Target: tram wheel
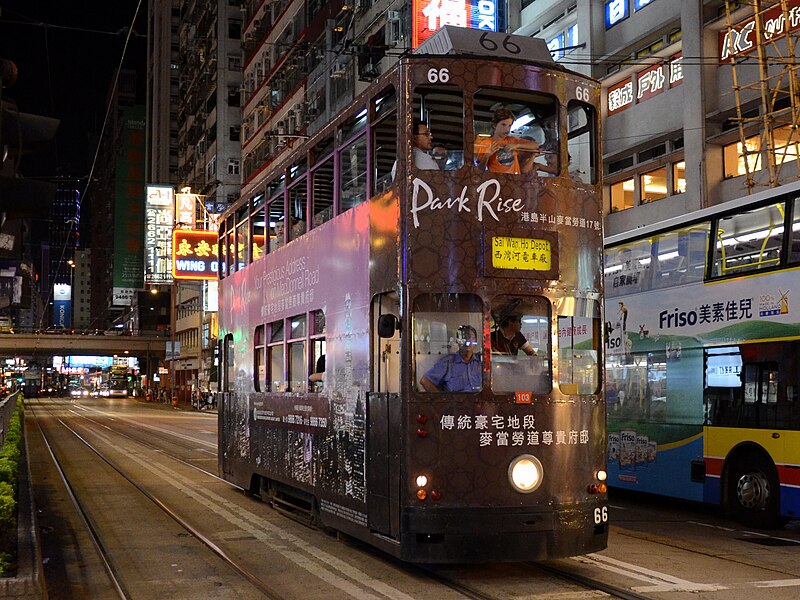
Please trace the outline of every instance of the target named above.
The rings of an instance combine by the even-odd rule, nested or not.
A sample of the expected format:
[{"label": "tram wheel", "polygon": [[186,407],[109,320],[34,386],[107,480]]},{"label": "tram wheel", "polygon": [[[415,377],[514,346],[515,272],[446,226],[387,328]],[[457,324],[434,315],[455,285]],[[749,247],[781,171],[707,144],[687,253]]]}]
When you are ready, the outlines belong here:
[{"label": "tram wheel", "polygon": [[731,467],[727,479],[727,507],[741,523],[756,528],[771,529],[783,526],[788,521],[779,515],[780,497],[780,489],[774,465],[762,457],[750,455],[737,459]]}]

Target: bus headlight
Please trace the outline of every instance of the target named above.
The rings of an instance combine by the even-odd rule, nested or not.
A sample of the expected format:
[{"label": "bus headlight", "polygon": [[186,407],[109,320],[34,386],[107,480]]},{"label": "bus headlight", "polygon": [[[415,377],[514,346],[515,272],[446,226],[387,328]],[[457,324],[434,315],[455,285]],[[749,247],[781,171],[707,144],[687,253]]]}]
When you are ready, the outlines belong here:
[{"label": "bus headlight", "polygon": [[543,470],[541,462],[534,456],[528,454],[517,457],[513,460],[509,466],[508,472],[509,480],[514,488],[521,493],[530,493],[536,490],[540,486],[543,476]]}]

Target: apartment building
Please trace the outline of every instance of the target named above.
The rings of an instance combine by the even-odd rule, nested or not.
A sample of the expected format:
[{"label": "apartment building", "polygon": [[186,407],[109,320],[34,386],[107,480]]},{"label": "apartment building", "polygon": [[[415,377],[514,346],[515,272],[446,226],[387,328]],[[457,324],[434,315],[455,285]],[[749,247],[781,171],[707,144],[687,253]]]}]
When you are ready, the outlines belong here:
[{"label": "apartment building", "polygon": [[[787,24],[779,13],[781,2],[735,2],[692,0],[523,0],[518,33],[545,38],[558,61],[570,68],[589,74],[603,83],[603,139],[605,190],[605,235],[612,235],[798,179],[796,74],[790,73],[797,22],[798,2],[788,2],[790,13]],[[753,15],[759,10],[759,25]]]}]

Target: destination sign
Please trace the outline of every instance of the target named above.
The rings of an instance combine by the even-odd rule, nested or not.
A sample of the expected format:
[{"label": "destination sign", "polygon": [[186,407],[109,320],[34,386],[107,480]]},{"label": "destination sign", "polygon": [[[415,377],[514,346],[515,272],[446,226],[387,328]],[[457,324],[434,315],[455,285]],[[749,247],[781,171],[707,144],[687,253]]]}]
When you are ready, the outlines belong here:
[{"label": "destination sign", "polygon": [[550,241],[542,239],[495,236],[492,239],[492,267],[500,269],[530,270],[545,271],[550,271],[552,255]]}]

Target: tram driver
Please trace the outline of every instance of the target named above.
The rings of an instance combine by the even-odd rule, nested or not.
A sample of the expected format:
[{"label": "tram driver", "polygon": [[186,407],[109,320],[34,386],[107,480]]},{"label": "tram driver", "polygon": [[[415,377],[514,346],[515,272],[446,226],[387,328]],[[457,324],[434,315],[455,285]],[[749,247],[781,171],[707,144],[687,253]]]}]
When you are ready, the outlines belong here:
[{"label": "tram driver", "polygon": [[482,367],[479,351],[476,355],[475,350],[479,344],[476,329],[470,325],[460,325],[458,329],[456,338],[459,344],[458,353],[448,354],[439,359],[434,366],[425,373],[419,383],[426,392],[467,392],[480,391],[482,386]]}]

